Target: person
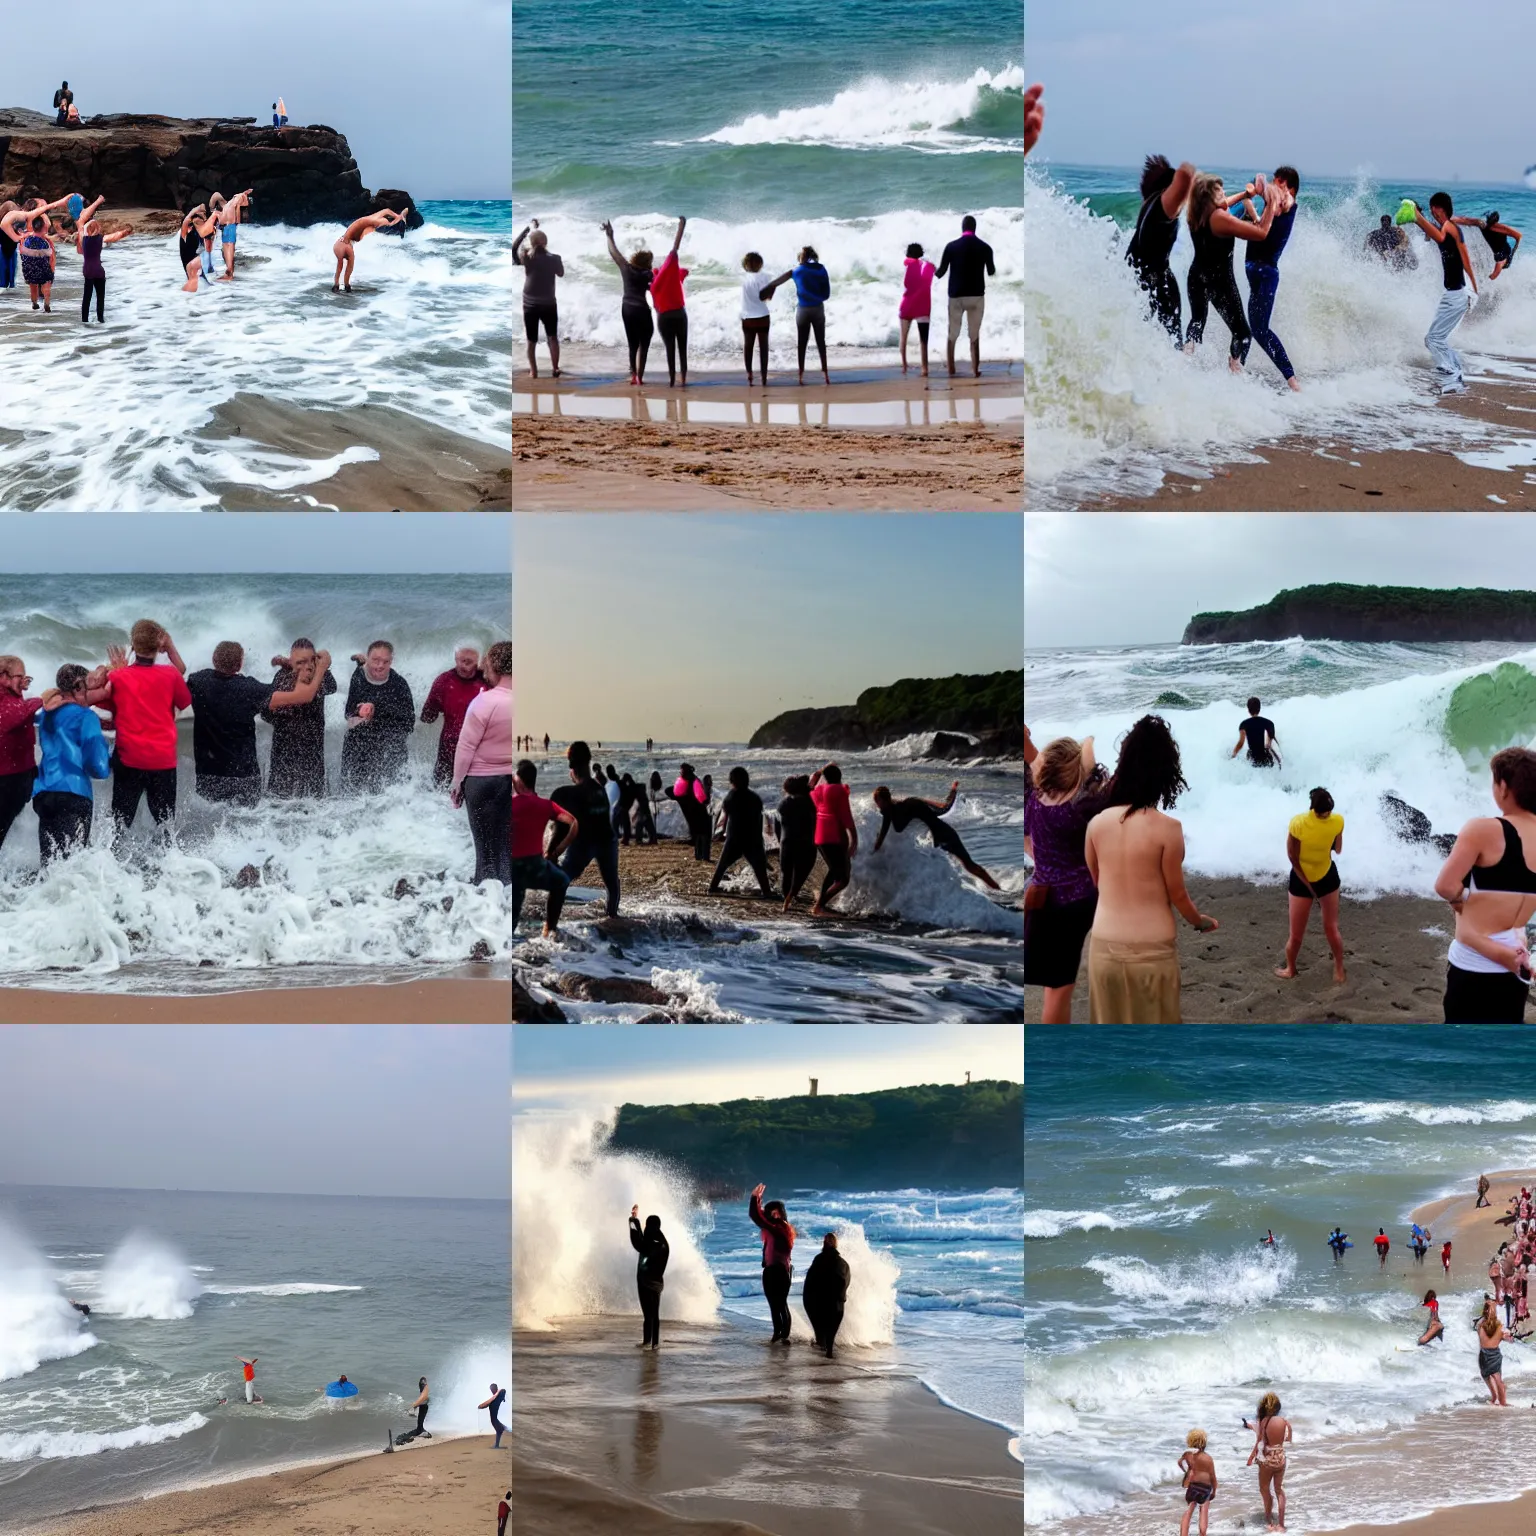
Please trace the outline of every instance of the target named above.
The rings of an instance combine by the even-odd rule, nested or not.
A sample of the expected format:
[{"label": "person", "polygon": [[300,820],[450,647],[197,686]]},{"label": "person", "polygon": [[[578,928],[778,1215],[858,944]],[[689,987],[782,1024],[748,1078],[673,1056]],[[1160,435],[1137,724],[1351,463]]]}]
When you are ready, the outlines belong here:
[{"label": "person", "polygon": [[817,1345],[824,1349],[827,1358],[833,1358],[836,1336],[843,1322],[850,1277],[850,1267],[838,1252],[838,1239],[833,1231],[824,1234],[822,1250],[813,1258],[803,1281],[802,1303],[813,1330]]},{"label": "person", "polygon": [[[76,247],[82,257],[82,276],[84,283],[81,307],[81,323],[89,323],[90,299],[95,296],[98,323],[104,324],[104,312],[106,273],[101,257],[104,246],[117,243],[133,232],[129,225],[104,235],[100,222],[86,212],[76,231]],[[99,206],[102,200],[98,198],[92,209]]]},{"label": "person", "polygon": [[1272,1248],[1277,1247],[1277,1241],[1273,1233],[1272,1229],[1267,1229],[1265,1238],[1260,1241],[1260,1246]]},{"label": "person", "polygon": [[1261,714],[1261,700],[1255,695],[1247,700],[1248,717],[1240,723],[1238,741],[1229,755],[1234,758],[1247,746],[1249,764],[1260,767],[1281,766],[1281,757],[1278,749],[1273,722]]},{"label": "person", "polygon": [[810,796],[816,807],[815,846],[826,866],[827,873],[811,911],[812,916],[836,915],[827,904],[851,882],[851,860],[857,852],[858,835],[851,808],[849,787],[843,783],[840,765],[829,763],[809,776]]},{"label": "person", "polygon": [[1390,1249],[1390,1240],[1385,1233],[1383,1228],[1379,1228],[1377,1236],[1373,1240],[1373,1244],[1378,1254],[1379,1266],[1384,1269]]},{"label": "person", "polygon": [[791,1317],[787,1301],[793,1273],[792,1250],[796,1235],[781,1201],[771,1200],[765,1205],[760,1201],[766,1186],[760,1183],[752,1190],[749,1201],[749,1217],[762,1232],[762,1288],[768,1303],[774,1332],[771,1342],[790,1343]]},{"label": "person", "polygon": [[1335,1263],[1340,1262],[1346,1250],[1350,1245],[1347,1234],[1344,1234],[1340,1228],[1335,1227],[1328,1237],[1327,1242],[1333,1254]]},{"label": "person", "polygon": [[1338,920],[1340,878],[1332,854],[1342,851],[1343,816],[1335,811],[1333,798],[1325,788],[1315,786],[1310,793],[1310,809],[1291,818],[1285,847],[1289,864],[1289,930],[1283,965],[1274,969],[1280,979],[1295,979],[1296,963],[1315,901],[1321,906],[1325,937],[1334,960],[1333,978],[1336,984],[1346,983],[1343,945]]},{"label": "person", "polygon": [[489,1409],[490,1423],[495,1435],[493,1450],[499,1450],[501,1437],[507,1432],[500,1419],[499,1413],[506,1400],[506,1390],[493,1382],[490,1385],[490,1396],[479,1405],[478,1409]]},{"label": "person", "polygon": [[46,691],[42,697],[43,712],[36,722],[41,761],[33,787],[32,805],[38,821],[40,867],[44,869],[55,859],[88,845],[94,812],[93,780],[105,780],[111,772],[111,755],[98,716],[87,705],[91,675],[79,664],[65,664],[58,669],[53,697]]},{"label": "person", "polygon": [[1026,723],[1024,738],[1025,780],[1024,845],[1034,865],[1024,898],[1024,984],[1043,987],[1042,1023],[1068,1023],[1083,950],[1093,924],[1099,894],[1085,857],[1086,830],[1093,816],[1103,807],[1107,779],[1094,758],[1094,739],[1060,738],[1036,750]]},{"label": "person", "polygon": [[51,291],[56,271],[56,248],[49,232],[49,222],[43,214],[36,214],[28,221],[27,229],[18,246],[23,281],[27,282],[33,310],[38,309],[41,298],[43,311],[51,313]]},{"label": "person", "polygon": [[1275,210],[1268,234],[1249,245],[1245,266],[1249,291],[1247,317],[1253,339],[1276,366],[1290,390],[1300,391],[1294,370],[1282,342],[1269,326],[1280,278],[1278,261],[1290,237],[1295,218],[1299,191],[1299,174],[1293,166],[1278,166],[1266,187],[1265,208],[1273,201]]},{"label": "person", "polygon": [[429,1432],[425,1432],[424,1425],[430,1403],[430,1397],[427,1379],[423,1376],[419,1380],[419,1396],[408,1407],[407,1412],[415,1411],[417,1416],[415,1428],[397,1436],[396,1444],[408,1443],[418,1438],[432,1438]]},{"label": "person", "polygon": [[1024,97],[1024,153],[1026,157],[1035,146],[1043,130],[1045,111],[1043,104],[1043,84],[1035,84],[1026,89]]},{"label": "person", "polygon": [[825,338],[825,303],[831,292],[829,275],[813,247],[807,245],[801,249],[792,275],[797,295],[796,319],[799,383],[803,386],[806,351],[810,334],[814,332],[818,355],[825,383],[830,385]]},{"label": "person", "polygon": [[272,728],[267,789],[268,796],[284,799],[324,797],[327,791],[325,756],[325,699],[338,690],[328,659],[323,667],[313,642],[305,636],[293,641],[289,655],[272,657],[274,698],[288,694],[317,676],[320,680],[309,703],[278,706],[270,700],[260,715]]},{"label": "person", "polygon": [[[510,812],[510,872],[512,891],[512,924],[515,931],[528,889],[542,889],[549,893],[543,930],[545,939],[554,937],[570,879],[557,865],[562,850],[577,837],[578,819],[572,812],[536,794],[537,770],[533,763],[525,758],[517,764],[513,779]],[[552,820],[562,824],[547,855],[544,850],[544,829]]]},{"label": "person", "polygon": [[0,848],[14,822],[33,797],[36,772],[36,731],[34,718],[43,707],[42,697],[27,699],[25,694],[32,681],[21,658],[13,655],[0,655]]},{"label": "person", "polygon": [[1293,1440],[1291,1423],[1281,1416],[1281,1401],[1275,1393],[1267,1391],[1258,1403],[1254,1445],[1246,1463],[1251,1466],[1257,1459],[1259,1487],[1265,1510],[1266,1528],[1283,1530],[1285,1526],[1286,1498],[1283,1483],[1286,1465],[1286,1444]]},{"label": "person", "polygon": [[660,1319],[659,1313],[664,1285],[664,1275],[670,1251],[668,1242],[662,1230],[660,1216],[653,1214],[647,1217],[643,1229],[638,1218],[638,1206],[632,1206],[628,1224],[631,1244],[638,1255],[636,1274],[637,1291],[643,1319],[643,1337],[641,1347],[659,1348]]},{"label": "person", "polygon": [[635,843],[641,845],[658,843],[658,837],[646,787],[627,773],[621,777],[621,784],[629,809],[625,810],[621,800],[621,814],[631,816]]},{"label": "person", "polygon": [[56,126],[64,126],[67,120],[68,107],[73,104],[74,96],[66,79],[55,92],[53,98],[53,106],[56,113]]},{"label": "person", "polygon": [[218,223],[226,270],[218,280],[223,281],[233,281],[235,272],[235,258],[239,226],[241,222],[243,210],[249,206],[254,189],[247,189],[227,199],[218,213]]},{"label": "person", "polygon": [[931,261],[925,260],[922,244],[914,243],[908,245],[904,262],[903,289],[898,311],[900,356],[903,375],[908,371],[907,347],[910,328],[915,321],[917,326],[921,358],[921,376],[929,377],[928,352],[932,304],[931,291],[936,269]]},{"label": "person", "polygon": [[472,702],[486,690],[487,684],[481,672],[481,658],[477,647],[464,644],[455,650],[453,667],[437,676],[431,685],[419,717],[420,723],[429,725],[441,718],[442,722],[433,772],[433,784],[440,788],[449,786],[453,778],[456,751],[466,714]]},{"label": "person", "polygon": [[[1494,257],[1494,264],[1488,280],[1492,282],[1512,263],[1522,237],[1521,232],[1513,227],[1500,223],[1499,212],[1493,211],[1484,215],[1481,219],[1457,216],[1453,220],[1460,227],[1474,227],[1480,230]],[[1510,243],[1512,238],[1515,244],[1512,248]]]},{"label": "person", "polygon": [[385,208],[376,213],[355,219],[333,245],[333,253],[336,257],[336,269],[333,278],[333,292],[340,291],[351,292],[350,281],[355,269],[356,247],[370,232],[399,226],[403,235],[408,215]]},{"label": "person", "polygon": [[1500,1346],[1507,1332],[1498,1315],[1497,1305],[1492,1298],[1485,1298],[1481,1315],[1476,1326],[1479,1346],[1478,1357],[1479,1372],[1488,1387],[1491,1402],[1496,1406],[1507,1406],[1506,1390],[1502,1375],[1502,1352]]},{"label": "person", "polygon": [[83,124],[78,107],[72,102],[67,109],[65,127],[75,129],[81,128]]},{"label": "person", "polygon": [[[1252,335],[1237,289],[1232,263],[1237,238],[1250,243],[1263,240],[1271,231],[1279,199],[1267,195],[1263,177],[1228,198],[1221,177],[1200,172],[1193,180],[1185,216],[1195,252],[1187,277],[1191,316],[1184,343],[1187,354],[1201,344],[1210,307],[1214,306],[1230,330],[1229,369],[1238,373],[1247,360]],[[1245,202],[1251,217],[1240,220],[1228,210]],[[1252,198],[1264,197],[1264,213],[1257,215]]]},{"label": "person", "polygon": [[[130,637],[132,662],[119,649],[111,652],[112,664],[100,696],[90,694],[91,704],[109,700],[115,718],[116,744],[112,760],[112,812],[120,834],[132,826],[141,800],[147,799],[152,821],[161,826],[175,816],[177,785],[177,712],[193,705],[185,680],[186,669],[168,632],[154,620],[144,619],[134,624]],[[156,665],[163,653],[170,665]]]},{"label": "person", "polygon": [[1444,1008],[1445,1022],[1523,1022],[1531,975],[1525,928],[1536,907],[1536,753],[1524,748],[1506,748],[1490,760],[1492,797],[1501,815],[1470,819],[1462,828],[1435,882],[1435,891],[1455,911],[1455,936],[1449,951]]},{"label": "person", "polygon": [[584,741],[573,741],[567,749],[568,784],[558,787],[550,797],[552,802],[575,818],[577,830],[568,840],[558,866],[570,882],[575,881],[592,861],[596,863],[606,891],[606,915],[611,918],[619,915],[621,892],[617,846],[606,792],[592,775],[590,746]]},{"label": "person", "polygon": [[1439,190],[1429,198],[1430,218],[1426,218],[1417,205],[1406,201],[1403,207],[1412,209],[1412,220],[1438,245],[1442,263],[1443,289],[1438,306],[1425,337],[1425,346],[1430,353],[1441,395],[1466,393],[1461,356],[1450,345],[1449,338],[1477,300],[1477,282],[1470,258],[1454,217],[1453,201],[1449,194]]},{"label": "person", "polygon": [[818,812],[810,793],[810,777],[791,775],[782,784],[784,796],[776,810],[783,909],[787,913],[813,869],[816,857],[815,834]]},{"label": "person", "polygon": [[676,387],[680,375],[682,389],[687,387],[687,346],[688,326],[683,284],[690,270],[680,266],[678,253],[687,221],[683,215],[678,221],[672,246],[654,276],[650,292],[656,316],[656,325],[666,353],[670,386]]},{"label": "person", "polygon": [[[1477,1196],[1475,1208],[1481,1208],[1490,1205],[1487,1194],[1490,1187],[1490,1182],[1486,1174],[1481,1174],[1477,1186]],[[0,665],[4,662],[5,658],[0,658]]]},{"label": "person", "polygon": [[209,215],[204,204],[197,204],[185,214],[178,231],[178,245],[179,263],[185,278],[181,291],[192,293],[199,290],[202,268],[202,251],[204,237],[200,226]]},{"label": "person", "polygon": [[[757,251],[749,251],[742,259],[744,274],[741,285],[741,324],[747,381],[750,388],[753,382],[753,361],[754,345],[759,349],[762,387],[767,388],[769,336],[771,323],[770,302],[778,287],[793,277],[793,271],[767,281],[762,276],[763,258]],[[804,343],[803,338],[800,343],[801,366],[803,371]]]},{"label": "person", "polygon": [[550,742],[549,734],[546,732],[543,738],[543,749],[546,754],[549,752]]},{"label": "person", "polygon": [[719,814],[721,829],[724,834],[724,845],[708,888],[709,895],[718,894],[724,877],[738,861],[745,860],[758,882],[761,898],[771,900],[774,894],[768,880],[764,835],[763,801],[749,786],[749,774],[746,768],[736,765],[729,772],[730,790],[723,799]]},{"label": "person", "polygon": [[469,702],[451,766],[451,795],[455,807],[465,803],[476,854],[475,884],[492,879],[511,887],[510,827],[513,765],[512,729],[513,649],[511,641],[499,641],[488,647],[482,667],[486,688]]},{"label": "person", "polygon": [[1450,1271],[1450,1263],[1452,1251],[1452,1240],[1446,1240],[1442,1246],[1441,1255],[1441,1260],[1444,1273],[1449,1275]]},{"label": "person", "polygon": [[254,1382],[255,1366],[259,1357],[253,1357],[249,1359],[238,1357],[242,1365],[243,1371],[245,1400],[249,1404],[259,1400],[254,1396]]},{"label": "person", "polygon": [[1181,294],[1169,260],[1177,239],[1179,215],[1187,201],[1197,169],[1187,160],[1175,170],[1164,155],[1147,155],[1140,180],[1141,207],[1124,258],[1135,270],[1140,287],[1147,296],[1150,314],[1170,333],[1176,346],[1183,346]]},{"label": "person", "polygon": [[675,801],[683,817],[694,852],[695,861],[708,862],[711,856],[712,840],[712,822],[707,810],[708,794],[704,784],[697,776],[693,766],[685,762],[680,765],[678,779],[665,790],[666,797]]},{"label": "person", "polygon": [[1391,214],[1382,214],[1380,218],[1379,228],[1368,233],[1365,239],[1365,248],[1396,270],[1417,266],[1417,259],[1407,245],[1404,231],[1395,227]]},{"label": "person", "polygon": [[498,1523],[497,1536],[506,1536],[506,1529],[511,1510],[510,1502],[513,1492],[509,1489],[499,1504],[497,1511]]},{"label": "person", "polygon": [[311,702],[321,688],[330,656],[321,652],[307,680],[280,694],[274,687],[242,674],[244,651],[236,641],[222,641],[213,649],[211,667],[189,675],[186,684],[193,706],[193,748],[197,793],[206,800],[249,807],[259,802],[263,790],[253,721],[266,710],[300,707]]},{"label": "person", "polygon": [[615,765],[610,761],[605,770],[601,765],[594,764],[594,774],[602,784],[608,802],[610,819],[615,835],[628,845],[628,825],[621,813],[623,790]]},{"label": "person", "polygon": [[341,792],[372,792],[403,778],[407,772],[409,741],[416,715],[412,693],[406,679],[392,669],[394,647],[387,640],[375,640],[364,654],[352,656],[355,664],[344,711],[347,733],[343,743],[341,766]]},{"label": "person", "polygon": [[948,375],[955,376],[955,351],[963,323],[968,329],[973,376],[980,378],[980,330],[985,308],[985,278],[996,274],[992,247],[976,235],[975,216],[967,214],[962,219],[962,235],[946,245],[935,273],[936,278],[948,275],[948,332],[946,352]]},{"label": "person", "polygon": [[605,221],[601,227],[605,234],[610,257],[619,269],[622,284],[621,317],[629,353],[630,385],[636,387],[643,385],[643,376],[649,348],[655,329],[648,297],[653,277],[653,254],[648,248],[637,248],[627,260],[619,250],[614,237],[612,223]]},{"label": "person", "polygon": [[1429,1318],[1425,1328],[1416,1341],[1419,1346],[1426,1346],[1444,1335],[1444,1327],[1440,1317],[1437,1295],[1435,1289],[1428,1289],[1421,1305],[1429,1310]]},{"label": "person", "polygon": [[[542,324],[550,356],[552,377],[561,377],[558,326],[557,280],[565,275],[562,257],[548,250],[548,237],[535,220],[515,237],[512,253],[513,264],[524,268],[522,308],[530,378],[538,378],[536,351],[539,329]],[[520,251],[525,238],[530,246],[525,254]]]},{"label": "person", "polygon": [[69,1302],[70,1306],[89,1320],[91,1313],[91,1308],[89,1304],[71,1299]]},{"label": "person", "polygon": [[1216,1495],[1218,1482],[1213,1459],[1207,1450],[1208,1438],[1204,1430],[1196,1428],[1188,1432],[1186,1439],[1186,1450],[1179,1459],[1178,1464],[1183,1473],[1183,1484],[1186,1507],[1180,1524],[1180,1536],[1188,1536],[1192,1519],[1198,1508],[1200,1536],[1206,1536],[1210,1503]]},{"label": "person", "polygon": [[951,826],[940,820],[954,805],[958,790],[958,781],[953,781],[944,801],[933,801],[910,796],[896,802],[887,786],[878,786],[872,795],[873,803],[883,816],[873,851],[878,852],[890,827],[900,834],[916,819],[929,830],[934,847],[955,858],[968,872],[992,889],[999,890],[1000,886],[990,873],[971,858],[963,842]]}]

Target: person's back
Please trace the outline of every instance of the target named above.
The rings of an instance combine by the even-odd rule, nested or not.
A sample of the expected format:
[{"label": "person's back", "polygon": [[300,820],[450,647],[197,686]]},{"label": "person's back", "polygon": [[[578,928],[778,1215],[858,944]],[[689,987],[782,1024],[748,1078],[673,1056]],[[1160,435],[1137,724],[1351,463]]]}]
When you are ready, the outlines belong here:
[{"label": "person's back", "polygon": [[113,670],[109,675],[118,759],[129,768],[157,771],[176,768],[177,732],[174,711],[191,707],[191,697],[181,673],[174,667],[139,658]]},{"label": "person's back", "polygon": [[994,253],[990,245],[973,232],[966,232],[945,246],[937,274],[948,273],[948,297],[975,297],[984,295],[987,275],[995,275]]},{"label": "person's back", "polygon": [[849,787],[845,783],[822,782],[811,788],[810,797],[816,809],[814,840],[819,845],[836,845],[844,842],[844,834],[852,825],[852,818]]},{"label": "person's back", "polygon": [[523,299],[525,306],[551,304],[555,303],[557,278],[565,276],[562,258],[545,247],[532,247],[518,254],[525,273]]},{"label": "person's back", "polygon": [[777,813],[781,827],[781,839],[783,843],[796,847],[809,847],[814,845],[816,824],[818,815],[816,806],[809,794],[786,794],[778,806]]},{"label": "person's back", "polygon": [[37,737],[40,750],[40,764],[33,788],[33,795],[46,792],[73,794],[88,799],[92,798],[91,780],[107,778],[110,756],[100,722],[94,712],[85,705],[70,701],[51,711],[42,711],[37,718]]},{"label": "person's back", "polygon": [[1155,808],[1130,811],[1116,805],[1099,813],[1088,826],[1098,865],[1098,903],[1092,931],[1103,940],[1134,943],[1172,940],[1176,934],[1171,895],[1166,876],[1170,868],[1177,870],[1182,884],[1183,833],[1180,821]]},{"label": "person's back", "polygon": [[589,845],[601,845],[613,836],[608,799],[605,791],[594,779],[587,777],[578,782],[562,785],[553,790],[550,796],[551,802],[577,818],[577,838]]},{"label": "person's back", "polygon": [[185,680],[192,701],[194,762],[199,779],[260,779],[254,720],[268,704],[274,691],[272,686],[241,674],[222,673],[213,667],[193,673]]},{"label": "person's back", "polygon": [[763,841],[763,804],[761,798],[749,788],[733,786],[724,797],[721,808],[726,820],[726,839],[735,846],[760,846]]}]

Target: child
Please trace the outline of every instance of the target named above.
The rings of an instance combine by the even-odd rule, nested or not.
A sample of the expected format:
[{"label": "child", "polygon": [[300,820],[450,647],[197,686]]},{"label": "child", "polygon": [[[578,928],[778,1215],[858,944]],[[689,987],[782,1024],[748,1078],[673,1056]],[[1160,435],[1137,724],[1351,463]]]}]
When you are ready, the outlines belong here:
[{"label": "child", "polygon": [[769,333],[771,321],[770,302],[776,289],[790,279],[792,275],[789,271],[772,280],[762,278],[763,258],[759,253],[750,250],[743,259],[742,265],[745,275],[741,287],[741,323],[748,386],[753,384],[753,358],[754,344],[760,348],[762,387],[767,387]]},{"label": "child", "polygon": [[910,326],[916,320],[922,357],[921,376],[928,376],[928,343],[931,315],[931,289],[935,271],[934,264],[923,259],[923,246],[913,243],[908,246],[904,266],[903,291],[899,309],[900,327],[900,354],[903,375],[908,372],[907,345]]},{"label": "child", "polygon": [[1444,1242],[1441,1252],[1441,1257],[1443,1269],[1446,1275],[1449,1275],[1452,1249],[1452,1242],[1448,1240]]},{"label": "child", "polygon": [[1206,1536],[1208,1519],[1208,1504],[1215,1496],[1218,1484],[1213,1458],[1207,1453],[1207,1434],[1199,1428],[1190,1431],[1186,1438],[1187,1450],[1179,1459],[1178,1465],[1183,1470],[1186,1507],[1180,1526],[1180,1536],[1188,1536],[1194,1510],[1199,1507],[1199,1536]]},{"label": "child", "polygon": [[1436,1291],[1431,1289],[1426,1292],[1422,1305],[1429,1309],[1430,1317],[1424,1331],[1416,1342],[1421,1346],[1426,1345],[1443,1336],[1444,1328],[1440,1318]]}]

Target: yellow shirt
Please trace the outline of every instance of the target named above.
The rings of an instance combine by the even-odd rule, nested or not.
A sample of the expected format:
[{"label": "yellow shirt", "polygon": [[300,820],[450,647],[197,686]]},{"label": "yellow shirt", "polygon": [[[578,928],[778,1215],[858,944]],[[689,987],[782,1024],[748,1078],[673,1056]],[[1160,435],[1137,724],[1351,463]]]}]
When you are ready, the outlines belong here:
[{"label": "yellow shirt", "polygon": [[1332,863],[1332,845],[1344,828],[1344,817],[1335,811],[1325,818],[1320,818],[1310,810],[1292,818],[1289,827],[1289,834],[1300,842],[1299,864],[1304,878],[1311,882],[1319,881],[1326,876]]}]

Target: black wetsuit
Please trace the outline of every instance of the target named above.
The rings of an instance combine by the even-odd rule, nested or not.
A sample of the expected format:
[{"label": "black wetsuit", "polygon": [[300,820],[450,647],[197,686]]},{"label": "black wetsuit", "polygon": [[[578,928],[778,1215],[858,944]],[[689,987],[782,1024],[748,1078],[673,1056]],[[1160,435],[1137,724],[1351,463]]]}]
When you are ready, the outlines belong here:
[{"label": "black wetsuit", "polygon": [[670,1252],[667,1239],[658,1226],[653,1230],[644,1230],[635,1216],[629,1218],[629,1232],[632,1245],[639,1255],[636,1274],[638,1295],[643,1317],[643,1344],[659,1347],[659,1310],[664,1284],[664,1275]]},{"label": "black wetsuit", "polygon": [[1162,191],[1144,200],[1126,251],[1126,259],[1135,269],[1141,286],[1148,295],[1153,314],[1178,344],[1182,341],[1181,300],[1177,281],[1170,266],[1171,253],[1177,238],[1178,217],[1167,214],[1162,205]]},{"label": "black wetsuit", "polygon": [[628,345],[631,375],[643,377],[649,346],[655,334],[655,324],[647,297],[653,277],[653,270],[626,264],[620,268],[623,287],[621,317]]},{"label": "black wetsuit", "polygon": [[813,1328],[818,1346],[824,1349],[828,1357],[832,1356],[835,1339],[843,1320],[850,1273],[848,1264],[835,1250],[823,1249],[811,1262],[803,1283],[802,1303]]},{"label": "black wetsuit", "polygon": [[693,786],[700,781],[696,779],[688,781],[686,793],[680,797],[675,791],[675,786],[667,786],[664,793],[668,798],[674,800],[683,816],[694,848],[695,861],[708,861],[711,855],[712,837],[712,820],[706,803],[698,800]]},{"label": "black wetsuit", "polygon": [[723,800],[721,808],[726,818],[726,830],[724,846],[712,878],[711,887],[718,885],[737,860],[745,859],[758,881],[760,889],[765,896],[771,895],[763,836],[763,805],[760,797],[750,789],[732,787]]},{"label": "black wetsuit", "polygon": [[350,727],[344,740],[341,764],[341,786],[343,793],[373,791],[406,776],[409,740],[416,723],[416,712],[410,686],[398,672],[392,671],[383,683],[374,684],[360,665],[353,673],[344,713],[349,721],[358,714],[359,705],[372,702],[375,711],[368,722]]},{"label": "black wetsuit", "polygon": [[1201,343],[1209,309],[1213,305],[1231,332],[1229,357],[1244,363],[1249,351],[1252,335],[1238,291],[1233,270],[1233,258],[1236,236],[1215,236],[1207,225],[1201,229],[1191,231],[1195,254],[1188,277],[1191,318],[1186,333],[1186,340],[1197,345]]},{"label": "black wetsuit", "polygon": [[1496,263],[1502,262],[1507,266],[1513,259],[1514,250],[1508,236],[1480,225],[1483,237],[1489,246]]},{"label": "black wetsuit", "polygon": [[618,915],[620,898],[617,844],[606,790],[593,778],[589,777],[578,783],[568,783],[555,789],[548,798],[577,819],[577,832],[559,862],[560,870],[574,882],[592,861],[596,862],[607,893],[606,914],[611,917]]},{"label": "black wetsuit", "polygon": [[1274,733],[1273,723],[1264,716],[1248,716],[1240,724],[1240,731],[1247,740],[1248,760],[1255,766],[1274,766],[1274,759],[1266,743],[1266,735],[1273,739]]},{"label": "black wetsuit", "polygon": [[921,822],[929,829],[935,847],[952,855],[963,863],[970,862],[968,853],[958,834],[946,823],[940,819],[945,813],[938,810],[921,798],[909,797],[892,803],[890,809],[883,813],[881,836],[892,826],[898,832],[904,832],[914,819]]},{"label": "black wetsuit", "polygon": [[815,835],[816,807],[808,795],[787,795],[777,807],[780,841],[780,864],[782,893],[786,900],[792,900],[811,873],[816,859]]}]

